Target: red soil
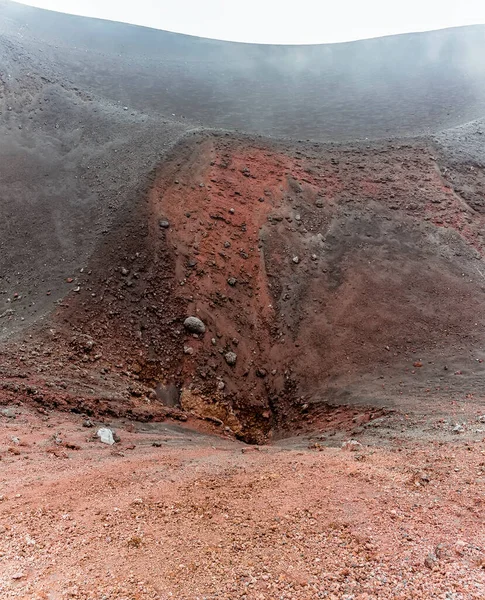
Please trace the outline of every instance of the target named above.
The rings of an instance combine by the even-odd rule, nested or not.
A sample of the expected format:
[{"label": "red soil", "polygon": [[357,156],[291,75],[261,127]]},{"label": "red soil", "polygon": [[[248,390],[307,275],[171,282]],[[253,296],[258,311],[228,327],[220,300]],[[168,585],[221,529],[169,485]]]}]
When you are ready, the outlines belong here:
[{"label": "red soil", "polygon": [[21,407],[16,418],[0,416],[0,458],[6,474],[0,480],[0,594],[2,599],[47,600],[186,600],[243,598],[247,600],[380,599],[450,598],[468,600],[485,597],[485,539],[482,522],[484,459],[483,443],[407,443],[405,447],[383,447],[370,438],[355,453],[324,446],[309,449],[296,445],[265,447],[249,453],[239,444],[163,427],[144,428],[132,423],[118,423],[121,442],[113,449],[93,440],[79,419],[56,413],[42,419]]},{"label": "red soil", "polygon": [[[314,426],[329,416],[329,403],[398,407],[405,410],[432,410],[458,395],[479,394],[482,369],[483,277],[477,259],[483,249],[482,216],[450,189],[431,150],[419,143],[325,148],[300,144],[296,147],[204,134],[181,143],[161,166],[145,199],[125,214],[94,255],[88,268],[71,283],[81,289],[64,300],[43,334],[27,342],[23,365],[34,364],[39,353],[43,353],[45,382],[49,383],[49,366],[55,365],[60,377],[69,380],[69,394],[43,389],[42,401],[53,395],[52,404],[103,414],[133,414],[145,419],[184,415],[162,405],[170,389],[180,389],[182,411],[222,422],[229,432],[254,442],[300,427]],[[182,327],[187,315],[198,315],[208,327],[204,336],[187,336]],[[237,353],[236,366],[228,365],[223,356],[229,351]],[[159,227],[160,220],[169,220],[169,229]],[[18,367],[17,345],[11,355]],[[36,387],[43,385],[37,374],[33,380]]]}]

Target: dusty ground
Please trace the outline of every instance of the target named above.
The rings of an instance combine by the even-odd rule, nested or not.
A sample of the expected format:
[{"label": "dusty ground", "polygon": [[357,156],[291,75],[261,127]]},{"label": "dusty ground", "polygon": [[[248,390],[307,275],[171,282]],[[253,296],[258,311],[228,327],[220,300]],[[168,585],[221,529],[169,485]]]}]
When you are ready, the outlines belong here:
[{"label": "dusty ground", "polygon": [[168,425],[113,422],[122,441],[111,448],[91,439],[93,430],[82,427],[83,419],[56,413],[40,416],[22,406],[2,412],[0,439],[1,474],[0,483],[0,591],[2,598],[112,600],[245,598],[250,599],[403,599],[428,598],[479,599],[485,596],[485,542],[482,513],[485,466],[484,425],[470,421],[467,434],[441,435],[437,440],[399,441],[399,418],[395,417],[386,425],[397,437],[391,445],[372,427],[364,434],[356,451],[340,449],[342,437],[329,443],[306,438],[294,439],[275,446],[252,447]]}]

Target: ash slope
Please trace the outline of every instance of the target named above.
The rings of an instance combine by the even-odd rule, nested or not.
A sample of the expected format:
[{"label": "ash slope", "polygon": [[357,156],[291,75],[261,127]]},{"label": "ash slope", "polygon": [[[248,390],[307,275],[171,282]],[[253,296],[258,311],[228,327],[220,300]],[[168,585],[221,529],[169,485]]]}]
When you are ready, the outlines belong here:
[{"label": "ash slope", "polygon": [[44,11],[2,0],[0,4],[0,51],[3,65],[0,74],[0,222],[0,308],[2,337],[47,313],[69,289],[65,281],[86,264],[103,233],[126,218],[125,212],[149,183],[149,175],[175,141],[193,127],[223,127],[272,136],[334,140],[404,135],[433,131],[474,119],[483,114],[485,66],[479,58],[484,52],[484,27],[473,27],[335,45],[299,47],[265,46],[227,43]]},{"label": "ash slope", "polygon": [[32,8],[2,0],[0,4],[2,41],[9,44],[21,63],[25,52],[44,57],[43,68],[50,65],[60,80],[115,104],[120,103],[136,111],[157,116],[173,114],[198,125],[234,129],[272,136],[322,140],[360,139],[426,133],[467,122],[483,115],[485,96],[485,67],[481,59],[485,46],[485,26],[464,27],[426,33],[401,35],[342,44],[303,46],[274,46],[223,42],[116,23],[70,16]]}]

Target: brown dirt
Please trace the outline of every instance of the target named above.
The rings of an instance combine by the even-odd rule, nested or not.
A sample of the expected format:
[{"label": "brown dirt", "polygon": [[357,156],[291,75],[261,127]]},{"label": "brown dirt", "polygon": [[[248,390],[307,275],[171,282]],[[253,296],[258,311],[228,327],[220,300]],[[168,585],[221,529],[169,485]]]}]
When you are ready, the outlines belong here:
[{"label": "brown dirt", "polygon": [[355,452],[313,443],[308,448],[301,443],[252,448],[173,427],[122,422],[114,423],[122,441],[113,448],[91,440],[91,430],[81,427],[81,419],[55,413],[42,418],[21,406],[1,419],[0,459],[5,472],[0,481],[0,593],[2,598],[109,600],[228,599],[267,600],[279,598],[344,600],[452,598],[458,600],[478,600],[485,595],[485,541],[482,523],[484,452],[482,439],[450,442],[407,442],[405,447],[379,445],[379,437],[362,439],[363,443]]}]

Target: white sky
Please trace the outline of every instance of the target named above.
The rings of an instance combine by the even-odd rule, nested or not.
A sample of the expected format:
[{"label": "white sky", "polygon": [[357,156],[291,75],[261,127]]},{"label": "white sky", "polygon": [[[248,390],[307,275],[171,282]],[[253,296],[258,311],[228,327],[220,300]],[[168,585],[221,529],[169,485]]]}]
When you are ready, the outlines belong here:
[{"label": "white sky", "polygon": [[345,41],[413,31],[421,31],[461,25],[485,23],[485,0],[272,0],[56,0],[21,0],[25,4],[75,14],[125,22],[178,32],[226,40],[267,43],[302,44]]}]

